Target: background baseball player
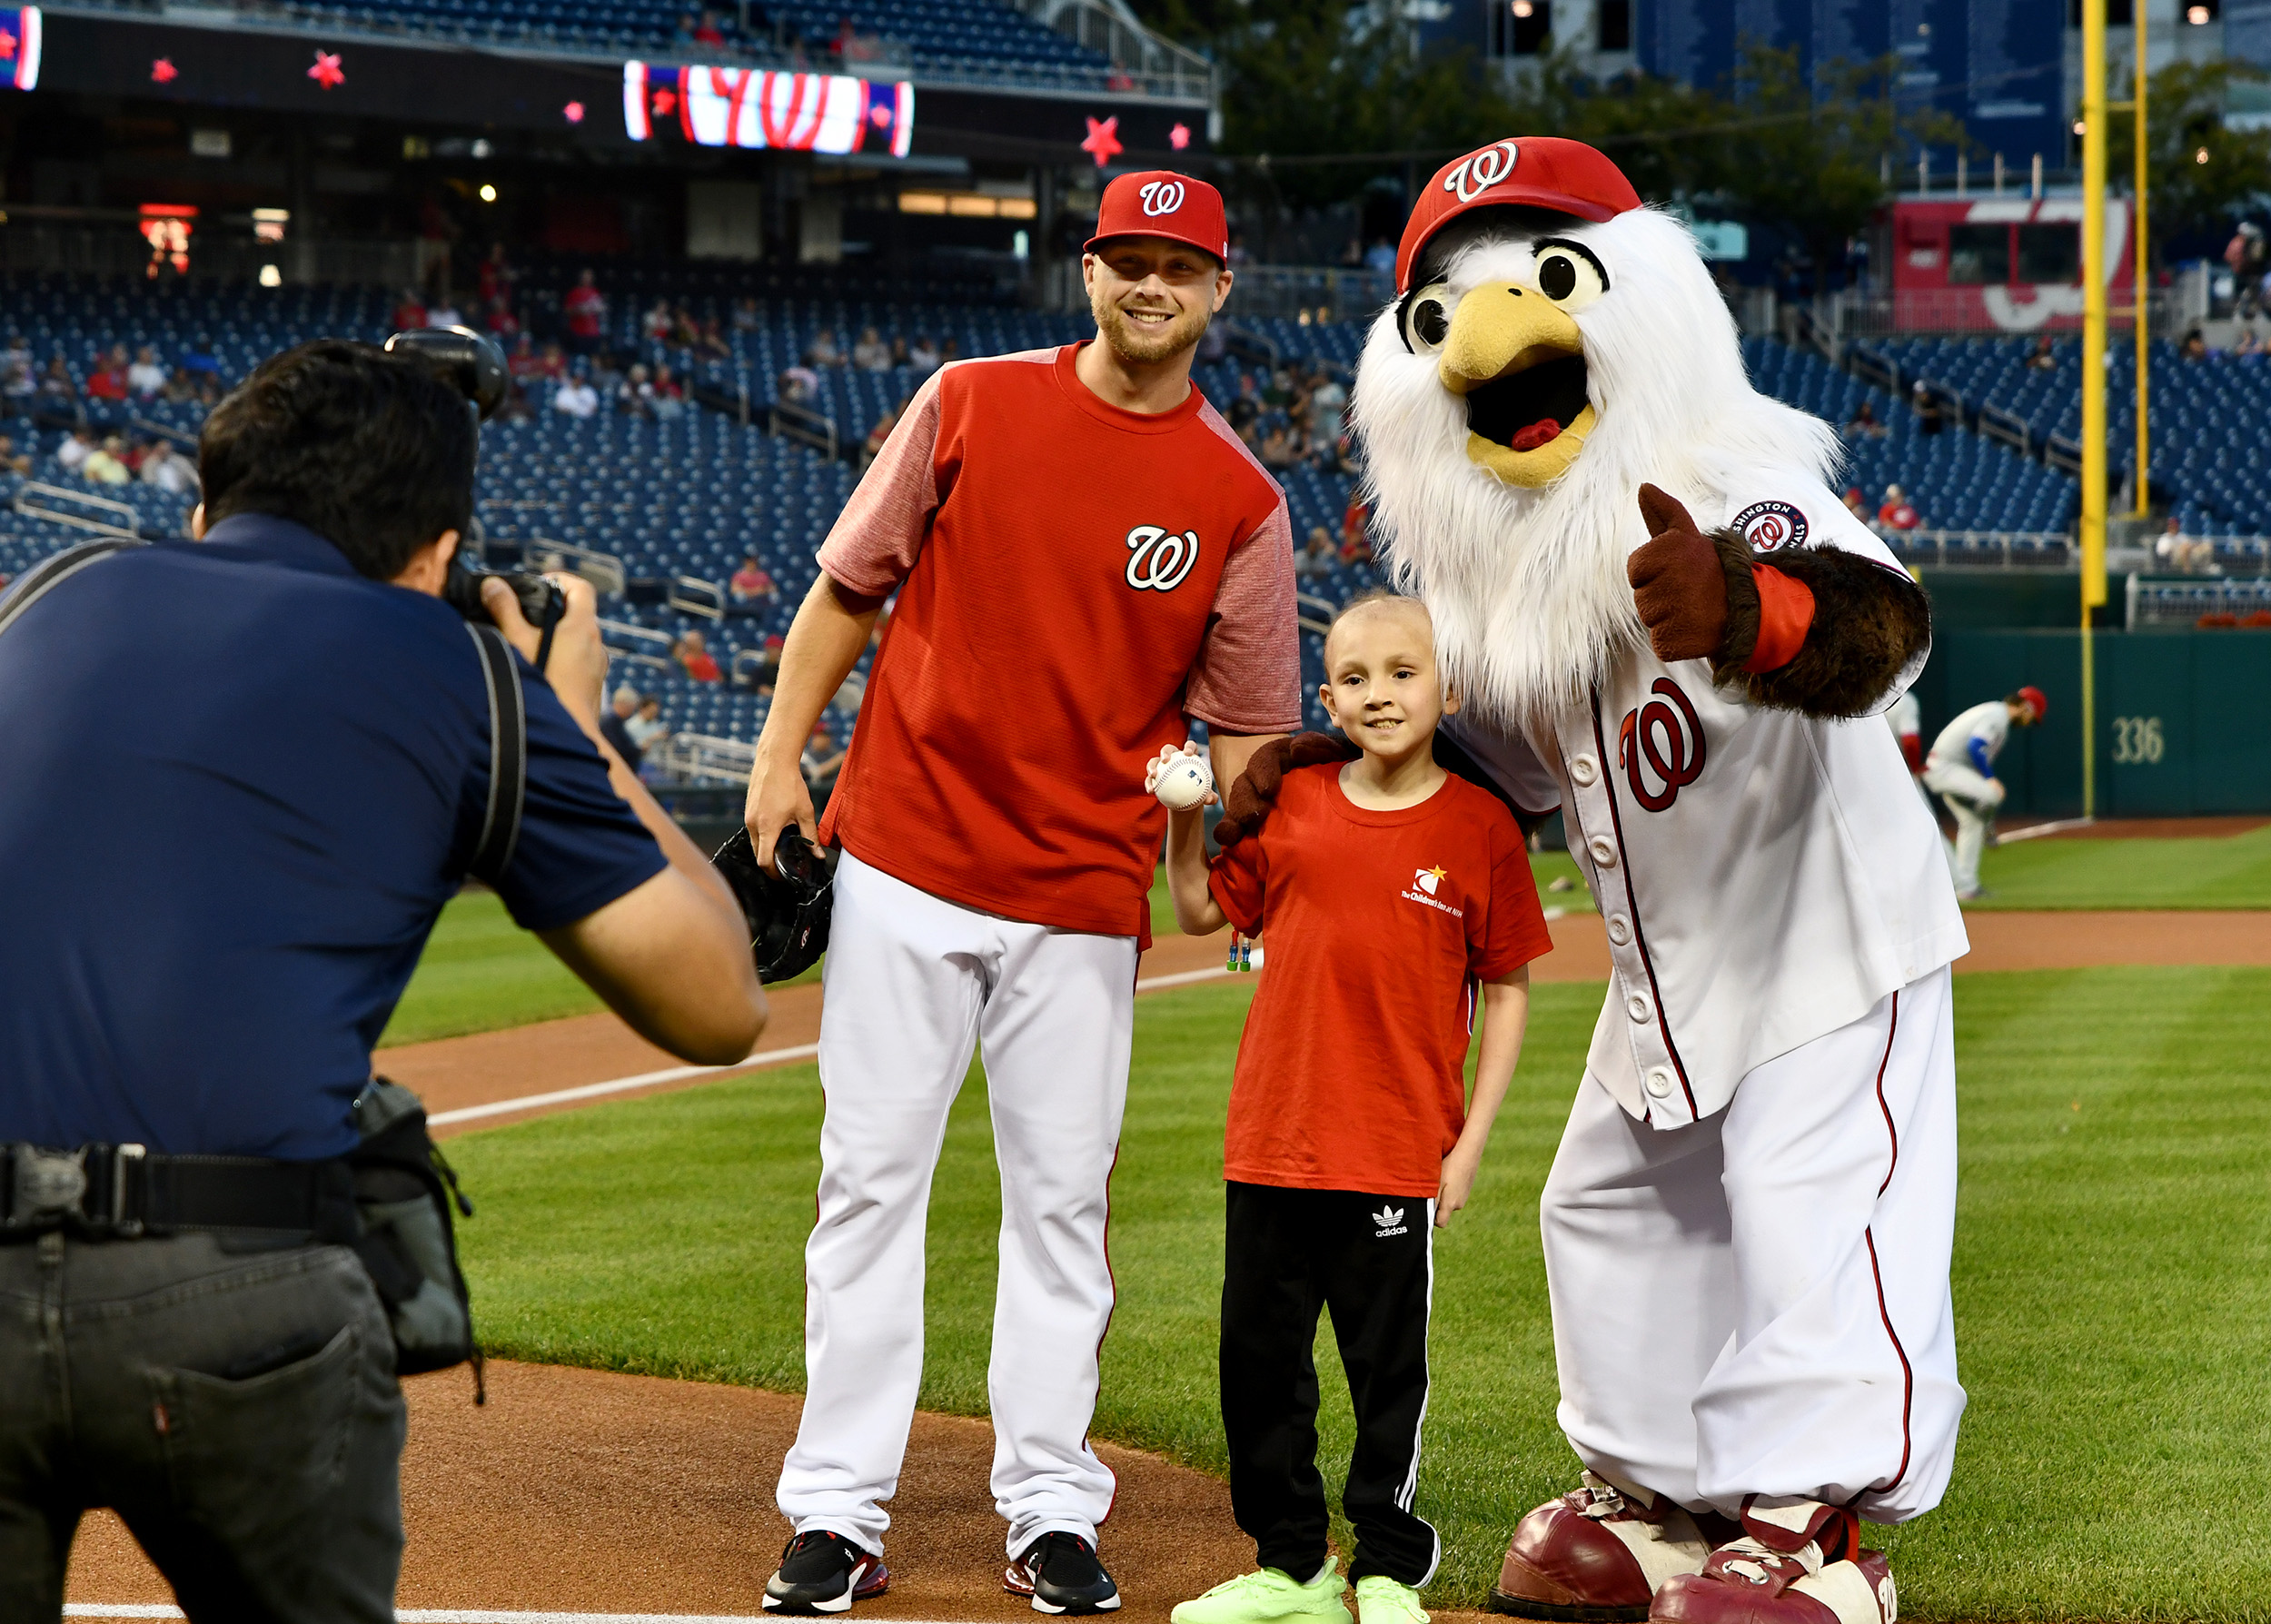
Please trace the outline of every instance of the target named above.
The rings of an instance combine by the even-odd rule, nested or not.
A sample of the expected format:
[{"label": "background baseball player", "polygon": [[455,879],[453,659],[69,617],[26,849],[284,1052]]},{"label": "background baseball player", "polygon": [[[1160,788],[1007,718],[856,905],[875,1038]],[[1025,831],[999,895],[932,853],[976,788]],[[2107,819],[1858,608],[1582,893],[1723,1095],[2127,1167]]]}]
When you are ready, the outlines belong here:
[{"label": "background baseball player", "polygon": [[1958,715],[1937,737],[1924,763],[1923,783],[1946,804],[1959,828],[1949,862],[1959,900],[1969,901],[1987,895],[1978,882],[1981,854],[1992,833],[1996,813],[2006,797],[2006,787],[1994,774],[1994,764],[2008,738],[2010,727],[2032,727],[2047,713],[2047,697],[2036,687],[2024,686],[2001,700],[1982,703]]},{"label": "background baseball player", "polygon": [[1127,1081],[1135,974],[1166,813],[1142,787],[1141,765],[1203,719],[1225,782],[1265,735],[1298,725],[1299,685],[1290,527],[1280,490],[1188,381],[1193,350],[1231,289],[1223,202],[1205,183],[1155,172],[1115,180],[1083,261],[1099,338],[1084,345],[949,364],[920,390],[818,553],[823,571],[790,631],[749,795],[748,821],[763,861],[782,827],[814,826],[798,757],[822,708],[857,659],[886,596],[897,593],[820,838],[840,847],[818,1058],[827,1101],[817,1223],[806,1252],[808,1397],[777,1498],[796,1529],[764,1601],[774,1611],[839,1611],[884,1587],[883,1540],[921,1376],[925,1216],[942,1134],[975,1044],[983,1047],[1004,1204],[989,1393],[997,1441],[991,1486],[1008,1528],[1007,1586],[1046,1612],[1096,1612],[1120,1600],[1094,1549],[1116,1485],[1086,1441],[1114,1292],[1105,1250],[1107,1194]]}]

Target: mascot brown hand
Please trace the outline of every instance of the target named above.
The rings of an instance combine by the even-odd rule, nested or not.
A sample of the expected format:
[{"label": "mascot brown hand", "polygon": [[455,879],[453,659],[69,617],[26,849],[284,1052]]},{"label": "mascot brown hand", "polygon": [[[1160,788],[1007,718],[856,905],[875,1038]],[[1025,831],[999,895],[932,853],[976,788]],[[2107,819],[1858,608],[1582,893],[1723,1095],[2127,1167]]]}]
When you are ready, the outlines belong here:
[{"label": "mascot brown hand", "polygon": [[1336,733],[1305,732],[1271,739],[1257,748],[1224,799],[1225,814],[1213,831],[1217,844],[1225,850],[1258,830],[1277,798],[1284,773],[1301,767],[1352,759],[1360,752],[1343,736]]},{"label": "mascot brown hand", "polygon": [[1832,547],[1789,550],[1761,562],[1745,538],[1731,529],[1703,535],[1681,502],[1651,484],[1642,484],[1638,498],[1651,538],[1626,560],[1636,608],[1661,660],[1709,659],[1717,683],[1740,685],[1753,704],[1834,719],[1867,714],[1898,676],[1929,644],[1929,600],[1909,576]]}]

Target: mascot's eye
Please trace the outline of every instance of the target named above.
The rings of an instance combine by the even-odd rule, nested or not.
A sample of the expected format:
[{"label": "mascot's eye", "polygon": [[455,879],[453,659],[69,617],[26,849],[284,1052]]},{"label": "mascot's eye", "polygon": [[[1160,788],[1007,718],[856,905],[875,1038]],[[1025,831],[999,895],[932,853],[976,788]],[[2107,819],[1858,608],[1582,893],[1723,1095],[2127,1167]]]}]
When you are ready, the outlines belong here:
[{"label": "mascot's eye", "polygon": [[1401,319],[1402,334],[1408,349],[1416,354],[1431,353],[1440,348],[1448,333],[1451,302],[1445,283],[1433,283],[1421,288],[1406,297]]},{"label": "mascot's eye", "polygon": [[1543,242],[1535,248],[1536,279],[1540,291],[1571,314],[1586,308],[1607,290],[1607,275],[1592,254],[1579,244],[1565,242]]}]

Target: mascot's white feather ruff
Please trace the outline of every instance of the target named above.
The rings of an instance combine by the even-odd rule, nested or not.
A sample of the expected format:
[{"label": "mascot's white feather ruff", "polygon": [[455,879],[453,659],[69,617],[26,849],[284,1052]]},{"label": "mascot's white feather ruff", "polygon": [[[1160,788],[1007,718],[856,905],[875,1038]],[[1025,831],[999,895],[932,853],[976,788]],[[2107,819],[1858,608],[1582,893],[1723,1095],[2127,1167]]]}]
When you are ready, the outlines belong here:
[{"label": "mascot's white feather ruff", "polygon": [[[1351,405],[1366,451],[1375,546],[1397,585],[1429,603],[1446,673],[1476,718],[1502,727],[1532,721],[1597,687],[1620,654],[1647,644],[1624,562],[1649,538],[1632,493],[1650,481],[1696,505],[1762,470],[1804,470],[1826,484],[1837,472],[1842,451],[1830,426],[1756,391],[1748,381],[1736,328],[1684,225],[1655,209],[1631,209],[1600,225],[1573,221],[1555,233],[1589,245],[1608,272],[1608,290],[1574,318],[1582,335],[1590,399],[1600,419],[1567,474],[1539,489],[1509,485],[1463,455],[1464,403],[1442,387],[1433,359],[1406,351],[1392,305],[1371,325]],[[1455,296],[1495,280],[1533,281],[1531,244],[1512,234],[1472,243],[1453,260],[1446,278]]]}]

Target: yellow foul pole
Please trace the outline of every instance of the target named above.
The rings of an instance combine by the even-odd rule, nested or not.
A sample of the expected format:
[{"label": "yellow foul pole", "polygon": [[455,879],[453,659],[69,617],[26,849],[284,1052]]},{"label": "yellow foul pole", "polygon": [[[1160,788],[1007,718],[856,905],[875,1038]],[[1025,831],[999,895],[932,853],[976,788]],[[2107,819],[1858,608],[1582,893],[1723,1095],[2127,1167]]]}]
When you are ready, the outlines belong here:
[{"label": "yellow foul pole", "polygon": [[2107,275],[2104,227],[2107,138],[2108,133],[2105,54],[2106,0],[2083,0],[2083,58],[2082,64],[2083,177],[2082,272],[2084,302],[2081,392],[2081,678],[2083,816],[2095,813],[2095,694],[2090,610],[2105,599],[2107,446],[2105,381],[2107,328]]},{"label": "yellow foul pole", "polygon": [[2147,26],[2149,0],[2135,0],[2134,154],[2135,158],[2133,242],[2137,413],[2137,442],[2134,515],[2142,519],[2149,514],[2149,373],[2147,195],[2148,192]]}]

